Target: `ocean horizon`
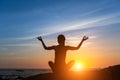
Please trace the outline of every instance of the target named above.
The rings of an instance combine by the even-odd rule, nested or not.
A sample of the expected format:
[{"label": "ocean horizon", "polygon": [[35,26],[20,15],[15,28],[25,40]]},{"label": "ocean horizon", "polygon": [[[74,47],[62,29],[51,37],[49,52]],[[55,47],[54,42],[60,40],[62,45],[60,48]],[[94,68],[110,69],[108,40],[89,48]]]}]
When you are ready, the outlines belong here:
[{"label": "ocean horizon", "polygon": [[0,78],[5,79],[15,79],[19,77],[24,78],[31,76],[37,75],[38,74],[49,73],[53,72],[49,69],[12,69],[6,68],[8,69],[0,69]]}]

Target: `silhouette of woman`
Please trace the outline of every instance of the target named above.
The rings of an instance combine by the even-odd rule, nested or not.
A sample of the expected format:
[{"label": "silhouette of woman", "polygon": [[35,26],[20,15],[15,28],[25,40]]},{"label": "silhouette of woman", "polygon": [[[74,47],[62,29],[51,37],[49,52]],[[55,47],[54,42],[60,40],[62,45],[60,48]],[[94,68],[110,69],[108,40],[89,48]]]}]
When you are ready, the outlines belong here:
[{"label": "silhouette of woman", "polygon": [[67,65],[65,62],[67,49],[68,50],[75,50],[79,49],[83,42],[89,38],[85,36],[84,36],[82,40],[77,47],[67,46],[65,46],[65,36],[63,34],[59,34],[61,35],[58,35],[57,39],[58,41],[58,45],[53,46],[49,46],[49,47],[45,45],[44,41],[43,41],[41,36],[36,38],[41,41],[44,48],[44,49],[49,50],[54,50],[55,52],[55,58],[54,62],[50,61],[48,63],[54,73],[59,73],[63,71],[64,69],[66,71],[70,69],[74,63],[74,61],[70,61]]}]

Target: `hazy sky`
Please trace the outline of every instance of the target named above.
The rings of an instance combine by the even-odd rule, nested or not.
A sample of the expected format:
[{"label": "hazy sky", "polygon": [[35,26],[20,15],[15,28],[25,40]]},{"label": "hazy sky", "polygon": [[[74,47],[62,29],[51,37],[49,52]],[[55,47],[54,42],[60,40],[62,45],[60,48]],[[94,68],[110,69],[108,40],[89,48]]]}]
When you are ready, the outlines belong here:
[{"label": "hazy sky", "polygon": [[71,60],[75,60],[75,61],[83,63],[87,68],[92,67],[104,67],[117,64],[120,64],[120,0],[0,0],[0,68],[48,68],[48,66],[47,62],[50,60],[54,61],[54,51],[50,51],[44,50],[41,44],[36,38],[38,36],[42,36],[44,41],[45,41],[46,45],[50,46],[51,45],[57,45],[57,38],[58,34],[64,34],[66,37],[66,45],[77,46],[77,45],[81,40],[84,35],[85,35],[89,36],[89,40],[85,42],[79,50],[72,51],[68,51],[67,55],[66,62],[69,62]]}]

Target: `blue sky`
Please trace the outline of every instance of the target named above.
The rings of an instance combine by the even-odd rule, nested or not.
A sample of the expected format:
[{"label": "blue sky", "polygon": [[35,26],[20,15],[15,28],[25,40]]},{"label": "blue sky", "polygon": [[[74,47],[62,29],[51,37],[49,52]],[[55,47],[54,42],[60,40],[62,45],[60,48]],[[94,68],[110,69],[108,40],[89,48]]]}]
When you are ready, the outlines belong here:
[{"label": "blue sky", "polygon": [[[118,64],[120,59],[118,58],[120,49],[120,26],[120,7],[119,9],[120,1],[118,0],[18,0],[0,0],[0,63],[1,67],[5,67],[7,66],[11,68],[18,67],[16,68],[27,67],[36,67],[31,65],[35,65],[28,62],[32,59],[31,56],[34,55],[34,61],[38,61],[39,63],[38,58],[40,58],[45,61],[46,63],[48,59],[52,59],[54,58],[50,55],[42,54],[43,53],[50,53],[48,52],[43,50],[41,44],[36,39],[36,37],[41,35],[45,41],[47,45],[57,44],[57,42],[54,43],[58,34],[65,34],[68,39],[67,45],[68,44],[70,44],[70,40],[75,40],[72,45],[73,45],[77,44],[84,34],[90,37],[90,39],[88,43],[89,52],[96,50],[97,50],[98,54],[98,55],[102,55],[105,53],[111,52],[110,54],[113,56],[111,60],[109,57],[109,54],[103,57],[108,57],[108,62],[112,62],[113,63],[107,65]],[[40,62],[37,67],[45,67],[47,64]],[[8,64],[9,61],[12,64]],[[103,52],[100,53],[101,49]],[[2,63],[5,61],[7,63]],[[29,64],[31,66],[26,66]],[[23,65],[25,66],[21,66],[21,64]],[[113,60],[116,59],[115,61]]]}]

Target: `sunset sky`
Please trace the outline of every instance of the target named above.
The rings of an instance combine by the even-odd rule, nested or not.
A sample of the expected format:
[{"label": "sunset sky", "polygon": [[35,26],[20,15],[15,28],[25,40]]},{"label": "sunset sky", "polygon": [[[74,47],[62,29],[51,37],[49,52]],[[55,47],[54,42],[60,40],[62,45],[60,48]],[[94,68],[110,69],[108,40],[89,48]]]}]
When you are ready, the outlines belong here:
[{"label": "sunset sky", "polygon": [[68,51],[67,54],[66,62],[69,62],[70,60],[74,60],[79,63],[83,64],[86,68],[100,68],[118,64],[120,64],[120,0],[0,0],[0,68],[49,68],[48,64],[47,64],[49,60],[53,61],[54,59],[54,51],[48,51],[43,49],[41,42],[36,39],[37,36],[42,36],[44,41],[47,46],[56,45],[57,45],[57,36],[60,34],[64,34],[66,37],[66,45],[77,46],[81,40],[84,35],[88,36],[89,38],[90,39],[83,43],[83,44],[79,50],[72,51]]}]

